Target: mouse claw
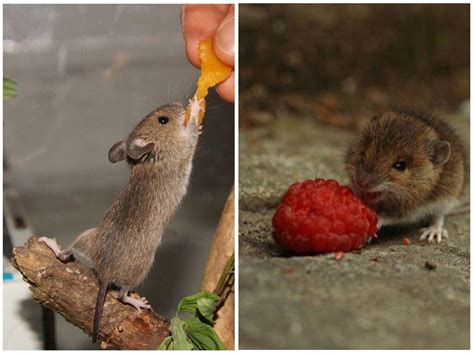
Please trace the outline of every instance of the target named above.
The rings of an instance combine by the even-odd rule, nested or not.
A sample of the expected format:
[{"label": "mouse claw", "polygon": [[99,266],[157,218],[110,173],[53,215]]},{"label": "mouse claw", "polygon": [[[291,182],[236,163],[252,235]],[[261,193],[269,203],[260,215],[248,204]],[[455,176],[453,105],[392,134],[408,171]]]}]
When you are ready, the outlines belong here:
[{"label": "mouse claw", "polygon": [[443,229],[442,236],[443,238],[448,239],[449,239],[449,237],[448,233],[446,229]]}]

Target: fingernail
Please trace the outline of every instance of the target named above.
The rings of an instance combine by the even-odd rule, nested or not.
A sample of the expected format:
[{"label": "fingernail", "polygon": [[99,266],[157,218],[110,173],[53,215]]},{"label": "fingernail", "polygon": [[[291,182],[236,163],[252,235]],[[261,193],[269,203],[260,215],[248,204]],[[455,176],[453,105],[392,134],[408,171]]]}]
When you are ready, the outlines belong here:
[{"label": "fingernail", "polygon": [[232,17],[223,22],[219,27],[216,32],[216,45],[219,49],[221,51],[225,54],[229,56],[234,56],[234,18]]}]

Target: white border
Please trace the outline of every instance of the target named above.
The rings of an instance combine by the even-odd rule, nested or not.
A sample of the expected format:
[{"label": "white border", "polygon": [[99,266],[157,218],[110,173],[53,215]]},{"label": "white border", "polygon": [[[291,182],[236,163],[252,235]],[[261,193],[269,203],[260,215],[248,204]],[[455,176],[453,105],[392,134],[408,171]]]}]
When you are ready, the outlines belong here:
[{"label": "white border", "polygon": [[[3,194],[3,188],[4,184],[3,179],[3,169],[4,163],[3,158],[4,156],[3,143],[3,93],[2,91],[2,98],[0,101],[0,107],[2,119],[2,123],[0,126],[0,141],[2,149],[1,159],[1,166],[2,168],[0,174],[0,180],[2,188],[2,193],[1,191],[2,199],[2,203],[0,209],[1,215],[3,216],[3,205],[4,201]],[[3,350],[3,322],[5,321],[3,317],[4,312],[3,311],[3,304],[4,306],[3,297],[4,290],[3,285],[3,277],[2,280],[2,291],[0,297],[2,313],[2,321],[0,327],[0,341],[2,345]],[[1,21],[0,32],[2,40],[2,55],[0,59],[0,67],[3,76],[3,4],[0,9]],[[1,223],[2,231],[2,242],[0,248],[2,252],[3,257],[3,227],[4,229],[3,221],[3,217]],[[2,263],[2,276],[3,274],[3,261]]]},{"label": "white border", "polygon": [[234,298],[234,347],[237,351],[239,348],[239,295],[239,236],[238,230],[239,222],[239,89],[239,45],[238,47],[239,39],[239,20],[239,7],[238,3],[235,3],[234,10],[235,39],[234,40],[236,45],[235,47],[234,80],[235,89],[234,112],[234,191],[234,237],[235,269]]},{"label": "white border", "polygon": [[[239,268],[238,241],[239,237],[238,232],[239,210],[239,145],[239,94],[238,90],[239,76],[239,59],[238,50],[239,36],[238,32],[239,4],[252,3],[258,3],[262,4],[269,3],[288,3],[288,1],[250,1],[246,0],[236,1],[198,1],[194,0],[182,1],[172,1],[161,2],[146,0],[142,0],[138,3],[145,4],[172,4],[195,3],[207,3],[226,4],[233,3],[235,6],[235,40],[237,44],[236,48],[235,65],[235,94],[234,115],[235,119],[234,132],[234,169],[235,173],[234,188],[235,199],[234,202],[235,213],[234,218],[235,258],[235,348],[238,349],[239,321],[238,315],[239,303]],[[130,1],[114,0],[93,1],[89,0],[83,0],[76,3],[87,4],[134,4]],[[471,94],[473,91],[473,76],[472,71],[473,65],[472,47],[473,42],[472,33],[473,20],[471,11],[471,71],[470,84]],[[46,1],[30,0],[28,1],[12,1],[2,2],[2,4],[42,4]],[[393,4],[422,3],[427,3],[426,1],[415,1],[409,2],[391,1],[375,2],[369,1],[366,3],[378,3],[382,4],[387,3]],[[355,1],[334,1],[320,2],[298,1],[298,3],[336,3],[340,4],[351,3],[358,3]],[[473,319],[474,312],[472,307],[474,298],[472,290],[472,274],[471,276],[470,309],[471,319]],[[326,350],[303,350],[302,352],[306,353],[316,351],[320,354],[325,354],[330,352]],[[3,5],[0,11],[2,21],[2,25],[0,31],[3,39]],[[47,4],[62,4],[67,3],[64,1],[48,1]],[[3,345],[3,321],[0,327],[0,338]],[[0,140],[3,148],[3,123],[0,128],[1,135]],[[3,74],[3,54],[0,59],[0,65]],[[448,3],[446,1],[440,1],[435,0],[428,3]],[[471,345],[474,339],[472,325],[471,326]],[[3,187],[3,169],[0,175],[0,180]],[[470,143],[470,154],[473,156],[474,149]],[[256,350],[247,350],[246,353],[252,354],[257,352]],[[0,106],[3,118],[3,100],[1,100]],[[456,3],[466,3],[471,4],[471,1],[456,1]],[[3,307],[3,287],[0,299]],[[420,354],[431,352],[430,350],[419,351]],[[269,350],[258,351],[260,353],[271,353]],[[473,129],[472,124],[469,131],[472,138]],[[399,350],[390,351],[392,354],[402,352]],[[2,151],[1,162],[3,167],[3,149]],[[471,201],[473,198],[474,194],[471,188]],[[3,203],[0,209],[3,216]],[[471,177],[473,172],[472,163],[471,165]],[[272,350],[272,352],[282,352],[278,350]],[[58,351],[54,353],[62,353],[65,351]],[[383,353],[388,353],[388,350],[384,350]],[[360,352],[357,349],[351,351]],[[440,351],[444,354],[448,351]],[[472,240],[471,242],[471,252],[472,250]],[[1,248],[3,252],[3,242]]]}]

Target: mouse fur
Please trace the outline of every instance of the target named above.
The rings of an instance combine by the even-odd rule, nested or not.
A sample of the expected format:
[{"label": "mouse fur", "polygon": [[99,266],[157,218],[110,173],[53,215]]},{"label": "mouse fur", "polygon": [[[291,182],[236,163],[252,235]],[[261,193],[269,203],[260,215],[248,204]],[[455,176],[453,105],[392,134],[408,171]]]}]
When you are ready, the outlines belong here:
[{"label": "mouse fur", "polygon": [[345,157],[346,170],[356,194],[370,207],[376,211],[379,219],[379,228],[385,225],[414,223],[426,218],[432,219],[431,226],[424,230],[421,239],[440,242],[443,236],[447,238],[447,232],[443,227],[444,216],[460,205],[459,199],[466,183],[467,163],[466,150],[461,140],[453,128],[445,121],[437,117],[410,111],[390,110],[372,118],[348,148]]},{"label": "mouse fur", "polygon": [[112,284],[120,288],[119,300],[134,306],[139,312],[143,308],[151,308],[145,298],[139,300],[128,296],[128,292],[136,287],[145,279],[153,264],[156,250],[160,243],[163,232],[169,220],[175,212],[186,192],[192,168],[192,162],[199,135],[197,116],[184,125],[185,109],[180,103],[175,104],[162,106],[152,112],[139,122],[128,137],[115,143],[111,148],[108,155],[109,161],[115,164],[121,161],[126,161],[130,168],[130,178],[126,187],[115,200],[98,227],[87,230],[78,236],[70,247],[62,251],[53,239],[41,238],[61,260],[67,261],[71,256],[94,269],[99,279],[99,288],[94,319],[93,342],[97,339],[103,306],[108,287]]}]

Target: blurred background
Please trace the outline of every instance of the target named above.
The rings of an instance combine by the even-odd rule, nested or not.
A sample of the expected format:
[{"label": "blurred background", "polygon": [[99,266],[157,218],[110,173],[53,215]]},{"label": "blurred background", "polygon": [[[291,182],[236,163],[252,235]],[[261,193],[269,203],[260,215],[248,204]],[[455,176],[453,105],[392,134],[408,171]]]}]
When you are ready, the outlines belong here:
[{"label": "blurred background", "polygon": [[[129,133],[135,124],[156,107],[175,101],[186,102],[194,91],[199,71],[190,64],[185,56],[180,24],[180,5],[4,5],[4,76],[17,82],[17,97],[4,102],[4,284],[4,349],[39,349],[43,348],[42,308],[31,299],[27,287],[10,268],[8,261],[12,246],[23,244],[32,233],[56,238],[60,246],[67,247],[78,233],[97,225],[115,198],[128,182],[127,164],[111,165],[106,156],[110,147]],[[198,290],[211,241],[227,196],[233,183],[234,169],[234,133],[233,106],[223,103],[213,93],[209,99],[204,126],[195,158],[189,191],[176,215],[166,230],[151,273],[138,291],[147,297],[157,312],[168,317],[173,315],[181,298]],[[54,338],[58,349],[97,349],[82,331],[65,322],[61,316],[55,315],[56,329]]]},{"label": "blurred background", "polygon": [[240,83],[240,127],[245,128],[265,123],[281,111],[310,116],[315,120],[348,129],[360,126],[367,115],[371,118],[374,112],[391,106],[417,109],[423,111],[468,109],[470,70],[469,5],[384,5],[319,5],[245,5],[240,7],[239,29],[240,41]]}]

